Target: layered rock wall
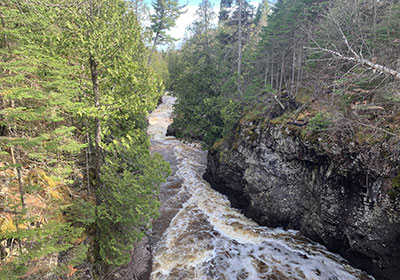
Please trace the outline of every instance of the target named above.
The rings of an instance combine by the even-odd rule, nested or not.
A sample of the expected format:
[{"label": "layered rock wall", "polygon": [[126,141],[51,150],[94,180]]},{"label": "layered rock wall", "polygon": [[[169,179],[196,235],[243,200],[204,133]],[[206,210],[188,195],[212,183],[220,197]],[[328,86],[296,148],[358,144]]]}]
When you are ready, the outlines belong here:
[{"label": "layered rock wall", "polygon": [[298,127],[285,124],[274,124],[265,120],[242,121],[233,141],[217,144],[209,151],[207,171],[204,176],[214,188],[229,196],[233,206],[241,208],[245,214],[265,226],[290,228],[299,230],[308,237],[325,245],[331,250],[339,253],[354,265],[370,273],[380,279],[397,279],[400,274],[400,207],[399,199],[390,197],[393,179],[400,168],[400,154],[397,146],[393,147],[388,146],[387,142],[374,145],[359,145],[352,142],[342,143],[320,138],[316,135],[305,137]]}]

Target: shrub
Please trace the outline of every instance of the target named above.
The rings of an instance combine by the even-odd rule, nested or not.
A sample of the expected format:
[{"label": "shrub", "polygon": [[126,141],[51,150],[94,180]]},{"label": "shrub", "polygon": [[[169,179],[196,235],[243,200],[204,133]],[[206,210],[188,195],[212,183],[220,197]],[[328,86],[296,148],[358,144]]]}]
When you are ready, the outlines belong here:
[{"label": "shrub", "polygon": [[307,131],[311,133],[315,133],[320,132],[326,130],[329,126],[331,122],[329,114],[323,113],[317,113],[314,117],[309,120],[309,122],[307,126]]}]

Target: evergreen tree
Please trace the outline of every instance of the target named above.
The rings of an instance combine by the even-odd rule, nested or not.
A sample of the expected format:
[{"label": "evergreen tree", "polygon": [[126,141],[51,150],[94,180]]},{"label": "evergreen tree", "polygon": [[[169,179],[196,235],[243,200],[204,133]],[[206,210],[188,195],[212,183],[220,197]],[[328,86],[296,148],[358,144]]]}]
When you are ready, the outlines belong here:
[{"label": "evergreen tree", "polygon": [[[12,0],[0,5],[1,25],[1,91],[0,136],[1,160],[7,163],[0,168],[15,173],[16,180],[9,180],[9,196],[5,197],[7,217],[0,222],[1,238],[11,240],[11,253],[2,259],[1,278],[11,279],[32,273],[40,274],[36,269],[43,270],[48,259],[62,255],[65,261],[55,266],[63,273],[76,273],[75,266],[84,258],[87,247],[79,242],[84,226],[87,233],[97,233],[93,244],[96,248],[100,272],[104,272],[104,268],[128,262],[131,248],[142,237],[142,232],[151,225],[150,220],[156,216],[158,203],[155,196],[158,186],[168,173],[168,166],[159,156],[149,154],[149,143],[145,134],[146,123],[145,118],[149,111],[154,109],[163,89],[161,81],[146,65],[145,49],[141,35],[141,30],[131,6],[124,0],[88,0],[77,3],[71,0],[45,0],[38,2]],[[47,208],[38,218],[35,213],[40,205],[35,199],[45,196]],[[86,188],[82,193],[83,182],[82,170],[86,172],[84,176]],[[70,198],[83,197],[74,204]],[[130,193],[129,197],[120,197],[121,193]],[[92,205],[91,200],[96,200],[96,207]],[[14,193],[16,188],[19,192],[18,198]],[[11,255],[18,256],[12,260]]]},{"label": "evergreen tree", "polygon": [[233,0],[221,0],[220,5],[219,18],[219,24],[223,24],[223,22],[227,20],[229,17],[230,10],[232,6],[233,2]]},{"label": "evergreen tree", "polygon": [[199,7],[196,11],[196,15],[197,17],[190,28],[189,29],[195,34],[199,34],[204,33],[211,29],[213,25],[213,20],[215,16],[215,12],[213,11],[213,7],[212,3],[208,0],[201,0],[203,1],[199,4]]},{"label": "evergreen tree", "polygon": [[326,1],[306,0],[299,0],[293,1],[279,0],[273,8],[273,12],[268,19],[268,25],[261,31],[260,36],[258,59],[259,65],[256,66],[258,72],[263,74],[264,84],[269,84],[280,93],[284,88],[289,90],[290,94],[295,95],[294,81],[301,81],[300,65],[301,61],[305,59],[304,48],[308,40],[305,30],[318,19],[318,15]]},{"label": "evergreen tree", "polygon": [[[82,233],[83,228],[73,227],[64,219],[57,205],[63,205],[69,202],[64,192],[78,152],[85,146],[74,138],[75,128],[69,120],[78,113],[82,106],[75,97],[79,89],[78,83],[71,78],[76,68],[57,52],[57,40],[60,30],[53,25],[54,12],[45,5],[50,3],[46,1],[41,4],[29,4],[24,1],[12,0],[0,5],[0,12],[2,21],[0,50],[1,56],[1,109],[0,122],[4,129],[0,137],[1,161],[7,164],[1,168],[13,172],[16,179],[9,182],[7,196],[2,198],[7,215],[2,217],[0,236],[1,240],[8,239],[10,243],[10,254],[2,257],[3,267],[0,272],[1,279],[15,279],[31,272],[37,265],[38,260],[46,261],[60,253],[68,254],[79,247],[73,243]],[[40,275],[47,272],[37,268],[35,274]],[[76,265],[77,259],[72,257],[70,264]],[[19,192],[19,197],[13,193],[17,188]],[[45,206],[34,201],[45,201]],[[51,267],[47,270],[56,270],[57,267]],[[80,254],[79,258],[86,257]],[[61,269],[60,273],[66,270]],[[15,258],[10,257],[15,254]]]},{"label": "evergreen tree", "polygon": [[259,5],[255,14],[254,21],[254,22],[258,28],[258,30],[259,30],[267,25],[267,19],[270,12],[270,8],[269,4],[267,0],[263,0]]},{"label": "evergreen tree", "polygon": [[175,108],[175,116],[173,126],[178,130],[178,136],[188,138],[201,139],[208,144],[211,144],[222,135],[222,121],[218,101],[220,93],[219,84],[227,72],[220,55],[223,51],[220,45],[212,41],[215,37],[215,31],[210,24],[214,16],[213,12],[208,1],[204,0],[200,5],[196,13],[197,17],[191,27],[189,28],[192,32],[192,36],[189,40],[185,42],[179,55],[171,55],[169,62],[169,66],[174,69],[179,69],[179,71],[171,71],[171,78],[174,79],[174,91],[178,96],[179,101]]},{"label": "evergreen tree", "polygon": [[150,16],[151,22],[151,29],[154,35],[151,50],[148,61],[148,65],[151,65],[152,56],[156,48],[160,44],[164,44],[172,42],[175,39],[166,33],[176,25],[176,21],[182,13],[181,9],[184,7],[177,5],[179,4],[178,0],[154,0],[152,4],[155,13]]},{"label": "evergreen tree", "polygon": [[145,22],[145,21],[149,19],[149,9],[147,5],[144,0],[131,0],[130,2],[129,0],[130,8],[131,9],[132,9],[136,16],[139,23],[143,25]]},{"label": "evergreen tree", "polygon": [[100,246],[100,256],[105,263],[113,266],[125,264],[130,261],[130,253],[135,243],[141,240],[144,235],[144,229],[150,228],[152,220],[158,216],[158,200],[154,197],[158,192],[158,186],[169,172],[168,165],[164,162],[159,154],[151,155],[149,151],[150,144],[144,131],[140,130],[132,130],[128,135],[107,145],[107,154],[101,175],[105,188],[99,190],[98,195],[103,201],[98,207],[98,219],[100,234],[99,238]]},{"label": "evergreen tree", "polygon": [[[86,85],[84,99],[87,105],[82,114],[87,121],[95,147],[94,159],[95,163],[94,173],[96,192],[97,218],[96,222],[99,262],[111,265],[120,265],[129,261],[130,251],[136,241],[140,240],[142,229],[150,226],[149,219],[156,216],[158,206],[155,201],[156,188],[167,174],[167,168],[160,158],[150,156],[148,143],[143,134],[146,127],[145,117],[156,105],[163,88],[160,81],[145,64],[145,49],[141,39],[140,27],[132,10],[129,9],[127,3],[121,0],[104,1],[89,1],[86,9],[74,10],[75,14],[71,13],[75,23],[65,32],[66,40],[74,39],[73,50],[83,67],[81,77]],[[131,192],[133,197],[119,196]],[[141,207],[147,211],[140,211]]]}]

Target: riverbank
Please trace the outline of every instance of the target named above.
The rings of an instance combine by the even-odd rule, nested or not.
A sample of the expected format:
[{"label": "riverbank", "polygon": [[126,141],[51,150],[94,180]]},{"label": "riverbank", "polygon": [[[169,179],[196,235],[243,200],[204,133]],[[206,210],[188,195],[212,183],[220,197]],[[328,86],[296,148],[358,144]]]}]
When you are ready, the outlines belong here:
[{"label": "riverbank", "polygon": [[367,145],[361,145],[356,142],[340,142],[317,133],[307,135],[302,128],[282,121],[263,118],[249,120],[244,118],[234,137],[228,141],[217,142],[209,152],[207,171],[205,177],[215,189],[227,195],[233,206],[240,208],[245,214],[264,226],[279,227],[298,230],[306,236],[325,245],[329,250],[339,253],[357,267],[365,270],[380,279],[396,279],[400,272],[400,206],[398,197],[394,196],[392,185],[396,183],[396,170],[400,163],[395,150],[397,146],[389,141]]},{"label": "riverbank", "polygon": [[154,222],[152,246],[153,260],[151,279],[273,279],[273,277],[283,279],[373,279],[365,273],[352,267],[338,255],[333,254],[320,245],[306,238],[296,231],[262,227],[232,207],[227,197],[213,190],[207,182],[202,179],[206,166],[206,153],[197,145],[183,143],[172,137],[165,136],[168,125],[171,121],[172,100],[165,96],[163,101],[170,105],[163,104],[153,112],[149,118],[150,127],[148,131],[151,137],[152,151],[162,153],[171,164],[172,174],[166,183],[160,187],[160,218]]}]

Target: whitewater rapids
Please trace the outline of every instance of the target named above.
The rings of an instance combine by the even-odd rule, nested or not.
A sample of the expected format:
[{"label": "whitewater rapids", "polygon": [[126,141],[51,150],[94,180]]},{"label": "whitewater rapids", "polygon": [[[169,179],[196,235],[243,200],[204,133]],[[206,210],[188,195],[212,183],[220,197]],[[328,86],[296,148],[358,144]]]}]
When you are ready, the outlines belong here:
[{"label": "whitewater rapids", "polygon": [[259,279],[324,279],[328,280],[374,279],[365,273],[350,266],[343,258],[326,250],[326,248],[300,235],[297,231],[267,228],[260,226],[240,213],[237,209],[231,208],[227,197],[213,190],[202,177],[206,167],[206,153],[199,144],[186,144],[173,137],[165,136],[168,125],[172,122],[171,114],[176,97],[164,96],[163,102],[148,118],[149,124],[148,133],[151,137],[152,151],[161,153],[170,163],[173,172],[166,183],[161,186],[159,199],[161,203],[159,219],[154,222],[153,231],[154,236],[152,279],[169,279],[173,280],[184,279],[193,280],[208,279],[212,280],[233,279],[237,280],[244,279],[254,280]]}]

